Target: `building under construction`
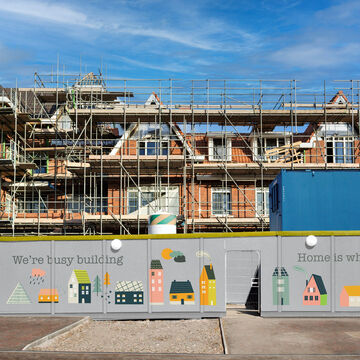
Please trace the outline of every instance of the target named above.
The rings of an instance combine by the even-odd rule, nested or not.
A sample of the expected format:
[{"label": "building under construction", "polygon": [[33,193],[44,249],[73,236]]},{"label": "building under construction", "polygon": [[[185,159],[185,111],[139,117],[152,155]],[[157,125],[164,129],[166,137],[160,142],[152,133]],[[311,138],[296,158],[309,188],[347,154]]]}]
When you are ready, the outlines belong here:
[{"label": "building under construction", "polygon": [[[33,88],[0,88],[0,112],[1,134],[0,177],[1,195],[0,233],[17,235],[82,234],[128,234],[147,233],[148,215],[161,211],[177,215],[177,232],[225,232],[251,230],[269,230],[269,211],[268,186],[281,169],[358,169],[360,164],[358,131],[360,122],[359,93],[359,81],[343,81],[324,83],[317,92],[304,89],[294,80],[152,80],[110,79],[91,73],[77,75],[53,74],[43,75],[35,74]],[[307,191],[299,184],[298,191]]]}]

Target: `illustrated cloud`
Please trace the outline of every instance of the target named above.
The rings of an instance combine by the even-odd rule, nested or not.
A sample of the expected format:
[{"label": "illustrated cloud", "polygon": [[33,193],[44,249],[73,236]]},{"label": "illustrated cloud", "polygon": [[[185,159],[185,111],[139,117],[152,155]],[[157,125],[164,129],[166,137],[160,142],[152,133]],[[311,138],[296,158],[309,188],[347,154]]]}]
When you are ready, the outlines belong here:
[{"label": "illustrated cloud", "polygon": [[206,252],[202,250],[200,250],[196,252],[196,256],[199,258],[203,257],[207,257],[210,261],[211,263],[211,256]]},{"label": "illustrated cloud", "polygon": [[163,249],[162,253],[162,257],[167,260],[174,259],[174,261],[179,263],[187,261],[186,260],[185,255],[180,251],[174,251],[169,248],[165,248],[167,249]]}]

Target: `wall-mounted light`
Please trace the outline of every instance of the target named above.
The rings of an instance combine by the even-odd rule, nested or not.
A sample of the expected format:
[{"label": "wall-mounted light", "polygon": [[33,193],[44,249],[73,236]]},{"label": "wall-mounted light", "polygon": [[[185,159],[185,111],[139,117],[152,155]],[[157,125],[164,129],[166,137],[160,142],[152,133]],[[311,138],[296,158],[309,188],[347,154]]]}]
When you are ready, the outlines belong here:
[{"label": "wall-mounted light", "polygon": [[121,240],[117,239],[113,239],[115,240],[112,240],[111,245],[111,249],[115,251],[121,250],[119,249],[122,247],[122,243]]},{"label": "wall-mounted light", "polygon": [[307,247],[311,248],[315,246],[316,246],[317,242],[318,241],[316,236],[312,235],[308,235],[306,238],[305,243]]}]

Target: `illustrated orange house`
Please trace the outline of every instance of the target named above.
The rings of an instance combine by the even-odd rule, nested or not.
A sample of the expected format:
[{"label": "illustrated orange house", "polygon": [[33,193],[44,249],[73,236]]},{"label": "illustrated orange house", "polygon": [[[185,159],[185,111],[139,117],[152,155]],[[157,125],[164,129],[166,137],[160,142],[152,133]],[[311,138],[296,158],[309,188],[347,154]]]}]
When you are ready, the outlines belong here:
[{"label": "illustrated orange house", "polygon": [[360,307],[360,286],[344,286],[342,291],[340,295],[340,306],[343,307]]},{"label": "illustrated orange house", "polygon": [[202,270],[200,278],[200,305],[216,305],[216,280],[214,270],[212,264],[208,265],[205,265]]},{"label": "illustrated orange house", "polygon": [[175,305],[193,305],[195,304],[195,300],[194,291],[191,283],[189,280],[185,281],[178,281],[174,280],[171,284],[169,297],[170,296],[169,300],[170,304]]},{"label": "illustrated orange house", "polygon": [[59,301],[59,295],[57,289],[41,289],[38,295],[38,302],[41,303],[49,303],[53,302],[54,303],[58,303]]}]

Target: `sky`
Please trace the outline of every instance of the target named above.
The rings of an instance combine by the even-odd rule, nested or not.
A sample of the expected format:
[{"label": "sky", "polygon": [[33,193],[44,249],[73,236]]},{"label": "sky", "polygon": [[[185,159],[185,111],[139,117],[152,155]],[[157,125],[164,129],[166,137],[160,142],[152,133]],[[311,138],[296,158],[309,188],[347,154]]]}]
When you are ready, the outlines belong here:
[{"label": "sky", "polygon": [[230,0],[226,1],[204,0],[150,0],[88,0],[84,1],[0,0],[0,19],[1,25],[0,48],[0,84],[4,86],[32,86],[34,72],[47,73],[58,70],[65,73],[99,71],[115,78],[166,79],[172,78],[185,79],[296,79],[304,82],[307,87],[321,87],[323,80],[360,79],[360,0],[334,0]]}]

